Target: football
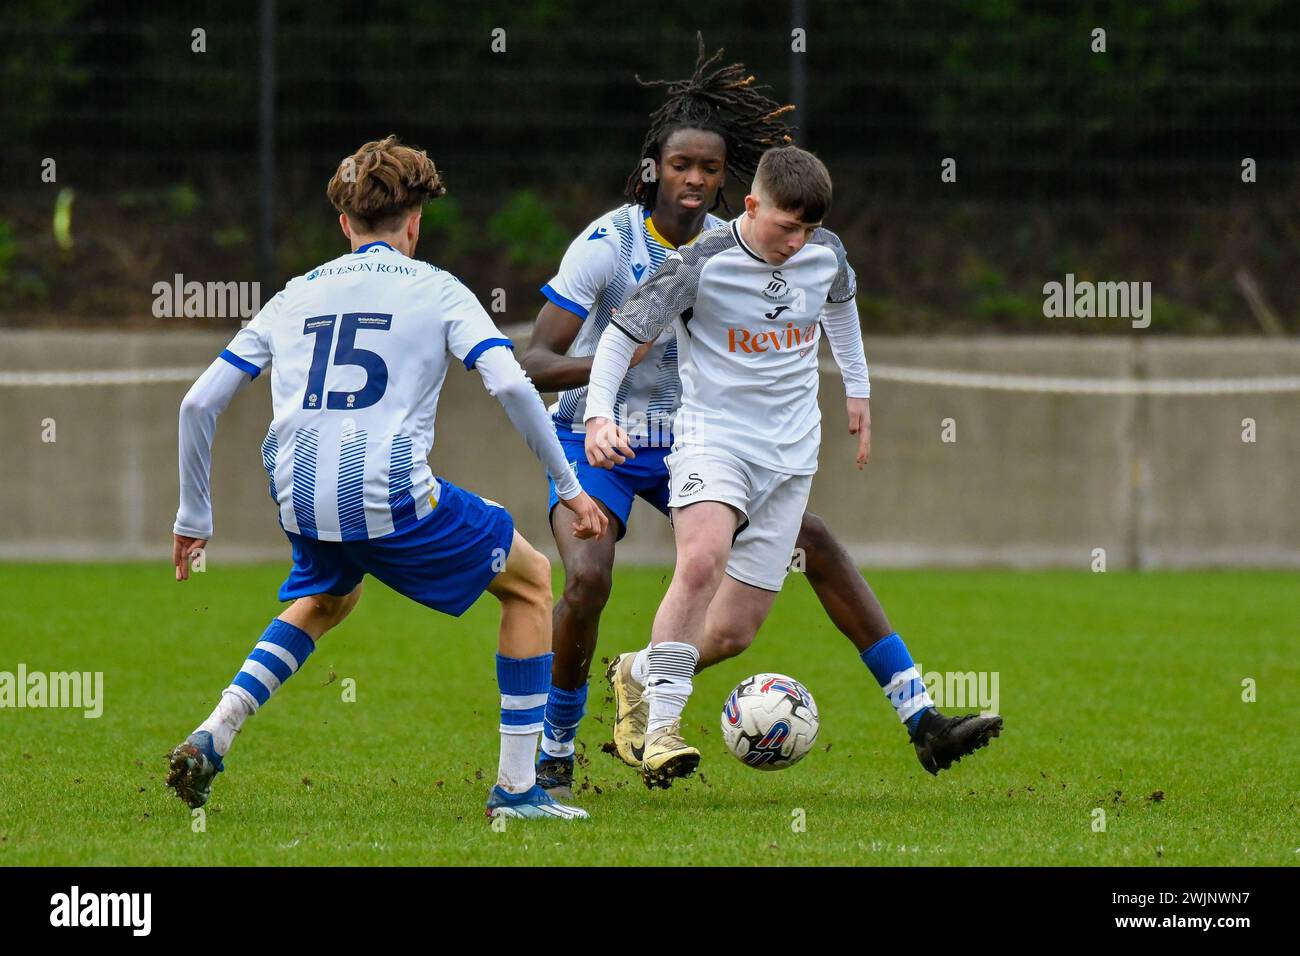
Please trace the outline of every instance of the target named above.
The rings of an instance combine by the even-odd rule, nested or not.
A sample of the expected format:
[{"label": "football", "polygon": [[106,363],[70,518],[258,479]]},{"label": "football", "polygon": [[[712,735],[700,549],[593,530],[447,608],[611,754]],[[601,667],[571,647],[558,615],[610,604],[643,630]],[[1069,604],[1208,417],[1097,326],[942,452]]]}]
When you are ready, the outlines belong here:
[{"label": "football", "polygon": [[723,709],[721,723],[724,740],[732,754],[751,767],[767,771],[784,769],[798,762],[811,750],[819,731],[819,717],[816,703],[807,688],[789,676],[772,673],[761,673],[745,679],[729,695]]}]

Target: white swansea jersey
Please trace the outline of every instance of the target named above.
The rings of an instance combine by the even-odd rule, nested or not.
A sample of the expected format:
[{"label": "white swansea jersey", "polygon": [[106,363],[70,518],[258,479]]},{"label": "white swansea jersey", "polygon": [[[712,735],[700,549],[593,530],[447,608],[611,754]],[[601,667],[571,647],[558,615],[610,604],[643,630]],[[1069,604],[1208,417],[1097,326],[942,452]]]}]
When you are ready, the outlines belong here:
[{"label": "white swansea jersey", "polygon": [[[592,356],[612,315],[656,272],[674,248],[655,231],[648,211],[638,204],[626,204],[591,222],[570,245],[555,276],[541,290],[550,301],[585,320],[568,351],[569,356]],[[627,431],[633,446],[671,445],[671,426],[680,401],[681,387],[678,371],[678,347],[671,328],[659,337],[649,354],[624,377],[615,404],[616,422]],[[586,385],[562,391],[550,410],[558,431],[585,433]],[[724,224],[723,220],[707,214],[702,230],[711,230]]]},{"label": "white swansea jersey", "polygon": [[433,443],[437,400],[452,355],[470,370],[484,350],[499,345],[510,347],[471,292],[451,274],[406,256],[382,242],[369,244],[290,281],[231,342],[221,357],[254,376],[270,365],[274,417],[262,446],[263,460],[284,529],[327,541],[373,539],[408,527],[431,511],[439,489],[426,460]]},{"label": "white swansea jersey", "polygon": [[856,280],[837,235],[818,228],[806,244],[778,268],[770,265],[744,243],[737,220],[699,236],[695,243],[669,256],[654,278],[626,302],[612,321],[636,341],[648,341],[670,322],[675,325],[683,401],[674,425],[675,449],[687,445],[722,447],[742,459],[789,474],[812,474],[816,472],[820,437],[818,350],[820,334],[819,316],[824,303],[848,302],[856,293]]}]

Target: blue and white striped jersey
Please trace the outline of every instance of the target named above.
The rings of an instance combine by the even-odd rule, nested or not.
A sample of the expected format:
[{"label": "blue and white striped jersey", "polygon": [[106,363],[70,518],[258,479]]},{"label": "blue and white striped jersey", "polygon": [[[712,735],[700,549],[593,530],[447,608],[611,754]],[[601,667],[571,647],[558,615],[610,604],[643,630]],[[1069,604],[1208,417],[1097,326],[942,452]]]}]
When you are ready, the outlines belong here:
[{"label": "blue and white striped jersey", "polygon": [[[648,211],[638,204],[626,204],[595,220],[570,244],[557,273],[541,290],[552,302],[585,320],[568,351],[569,356],[593,355],[612,314],[658,269],[674,248],[655,233]],[[634,447],[671,446],[672,424],[681,396],[675,331],[670,327],[660,336],[651,352],[623,378],[615,408],[616,422],[626,430]],[[584,419],[587,385],[563,391],[550,410],[558,431],[585,432]],[[725,224],[723,220],[707,214],[702,232]]]},{"label": "blue and white striped jersey", "polygon": [[426,459],[432,446],[438,396],[447,371],[449,353],[471,370],[484,350],[497,345],[509,346],[471,292],[451,274],[402,254],[383,242],[369,244],[290,281],[231,342],[221,357],[254,377],[270,364],[273,418],[262,447],[263,460],[284,529],[327,541],[372,539],[405,529],[430,512],[439,493]]}]

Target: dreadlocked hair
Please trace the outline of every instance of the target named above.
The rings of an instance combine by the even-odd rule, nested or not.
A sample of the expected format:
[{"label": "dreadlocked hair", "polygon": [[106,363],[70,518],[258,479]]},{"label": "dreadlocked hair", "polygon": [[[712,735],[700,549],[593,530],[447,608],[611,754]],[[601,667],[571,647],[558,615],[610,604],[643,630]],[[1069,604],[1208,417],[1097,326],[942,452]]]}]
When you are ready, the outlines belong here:
[{"label": "dreadlocked hair", "polygon": [[[781,118],[796,108],[792,105],[782,105],[765,94],[768,87],[755,85],[755,78],[740,62],[721,66],[722,48],[706,58],[703,35],[697,32],[698,56],[694,73],[685,80],[642,80],[638,74],[635,79],[643,88],[664,87],[668,94],[666,101],[650,116],[651,124],[643,142],[640,160],[627,181],[625,195],[647,209],[653,209],[657,198],[658,178],[647,180],[645,159],[659,162],[666,140],[680,129],[699,129],[718,133],[725,142],[727,171],[744,181],[751,179],[764,152],[769,148],[791,143],[793,129]],[[723,191],[719,190],[713,209],[720,205],[730,213]]]}]

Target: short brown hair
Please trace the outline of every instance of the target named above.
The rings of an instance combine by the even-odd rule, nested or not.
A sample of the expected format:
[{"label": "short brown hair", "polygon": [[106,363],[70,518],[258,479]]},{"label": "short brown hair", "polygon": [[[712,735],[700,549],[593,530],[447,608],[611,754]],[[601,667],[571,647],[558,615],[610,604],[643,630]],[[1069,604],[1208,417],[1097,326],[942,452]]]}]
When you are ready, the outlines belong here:
[{"label": "short brown hair", "polygon": [[761,157],[754,177],[753,190],[760,192],[781,210],[799,215],[803,222],[821,222],[829,211],[832,197],[832,182],[826,166],[814,154],[793,145],[768,149]]},{"label": "short brown hair", "polygon": [[434,163],[423,150],[401,144],[394,134],[382,140],[367,142],[351,156],[343,159],[327,187],[327,197],[338,211],[346,214],[364,231],[382,231],[396,227],[403,216],[422,206],[426,200],[444,195],[446,191]]}]

